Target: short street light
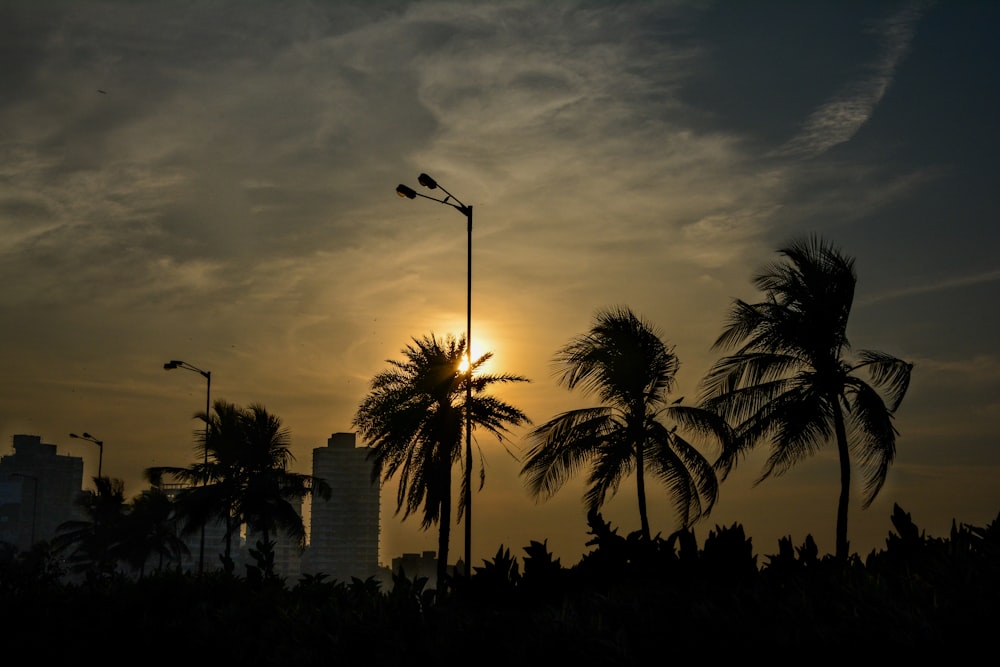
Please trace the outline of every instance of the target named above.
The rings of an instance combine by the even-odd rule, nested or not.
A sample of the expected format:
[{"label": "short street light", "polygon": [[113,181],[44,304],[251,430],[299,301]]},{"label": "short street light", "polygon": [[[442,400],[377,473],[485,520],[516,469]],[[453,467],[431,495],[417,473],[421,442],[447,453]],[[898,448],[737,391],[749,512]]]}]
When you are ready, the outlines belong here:
[{"label": "short street light", "polygon": [[89,433],[85,432],[81,435],[77,435],[76,433],[71,433],[68,435],[72,438],[83,439],[91,442],[95,444],[99,447],[99,457],[98,480],[102,477],[103,441],[97,439]]},{"label": "short street light", "polygon": [[429,189],[441,189],[447,196],[442,199],[421,194],[406,185],[400,184],[396,187],[396,193],[401,197],[411,199],[421,197],[453,207],[467,218],[467,323],[466,342],[467,364],[465,417],[466,421],[466,437],[465,450],[466,458],[465,483],[467,492],[465,502],[465,574],[467,578],[471,575],[472,487],[472,459],[471,436],[472,424],[471,411],[472,373],[471,333],[472,253],[472,241],[473,211],[472,206],[465,205],[426,173],[421,173],[417,179],[420,184]]},{"label": "short street light", "polygon": [[[210,400],[211,372],[203,370],[185,362],[180,360],[172,360],[164,364],[163,368],[166,370],[181,368],[200,374],[206,379],[206,397],[205,418],[206,422],[205,431],[205,441],[204,464],[207,469],[210,426],[211,421],[210,412]],[[204,570],[205,540],[205,527],[203,523],[201,528],[198,571],[201,575]]]}]

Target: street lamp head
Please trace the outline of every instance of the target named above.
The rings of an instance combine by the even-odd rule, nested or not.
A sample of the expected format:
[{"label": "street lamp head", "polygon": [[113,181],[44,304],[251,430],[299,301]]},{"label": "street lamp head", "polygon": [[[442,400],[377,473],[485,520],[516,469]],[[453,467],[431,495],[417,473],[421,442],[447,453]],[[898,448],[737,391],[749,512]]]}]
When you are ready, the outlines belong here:
[{"label": "street lamp head", "polygon": [[[466,217],[468,234],[468,265],[467,320],[466,343],[471,351],[472,240],[472,207],[464,204],[444,187],[439,186],[436,180],[426,173],[421,173],[417,179],[420,185],[433,190],[440,188],[446,196],[442,199],[417,193],[412,189],[401,184],[396,187],[398,196],[413,199],[418,196],[453,207]],[[472,421],[471,413],[472,397],[472,370],[471,355],[465,354],[466,369],[458,368],[467,372],[465,414],[466,421],[465,434],[465,489],[471,489],[472,452],[471,443]],[[471,576],[471,493],[466,493],[464,513],[466,523],[465,546],[465,576]]]}]

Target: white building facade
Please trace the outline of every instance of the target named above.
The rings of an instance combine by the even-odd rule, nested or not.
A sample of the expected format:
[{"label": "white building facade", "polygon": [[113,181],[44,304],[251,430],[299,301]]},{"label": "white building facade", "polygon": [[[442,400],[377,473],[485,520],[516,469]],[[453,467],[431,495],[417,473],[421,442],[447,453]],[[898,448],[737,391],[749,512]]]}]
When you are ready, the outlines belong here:
[{"label": "white building facade", "polygon": [[302,574],[324,574],[330,579],[349,583],[352,578],[365,579],[379,575],[380,507],[380,483],[371,479],[372,463],[367,460],[368,448],[357,446],[355,433],[333,433],[326,446],[313,449],[312,476],[325,481],[330,486],[331,496],[327,501],[314,494],[311,502],[310,539],[302,564]]}]

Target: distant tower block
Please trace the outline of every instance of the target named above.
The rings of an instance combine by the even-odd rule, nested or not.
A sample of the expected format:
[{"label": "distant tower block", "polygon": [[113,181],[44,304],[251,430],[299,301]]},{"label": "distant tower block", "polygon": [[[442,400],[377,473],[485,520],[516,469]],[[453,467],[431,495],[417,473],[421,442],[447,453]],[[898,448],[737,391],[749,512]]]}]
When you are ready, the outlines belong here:
[{"label": "distant tower block", "polygon": [[82,520],[86,518],[76,502],[83,489],[84,462],[82,457],[58,454],[56,445],[43,443],[40,435],[16,434],[12,436],[13,454],[0,456],[0,542],[8,542],[24,552],[31,548],[32,542],[47,541],[56,536],[60,524],[71,520]]},{"label": "distant tower block", "polygon": [[380,509],[380,484],[371,480],[372,464],[367,460],[368,448],[356,446],[356,435],[352,433],[333,433],[326,447],[313,448],[313,462],[312,475],[327,482],[331,490],[329,501],[313,496],[311,507],[310,540],[303,571],[309,574],[325,574],[331,579],[348,582],[354,577],[364,580],[377,575],[379,563]]}]

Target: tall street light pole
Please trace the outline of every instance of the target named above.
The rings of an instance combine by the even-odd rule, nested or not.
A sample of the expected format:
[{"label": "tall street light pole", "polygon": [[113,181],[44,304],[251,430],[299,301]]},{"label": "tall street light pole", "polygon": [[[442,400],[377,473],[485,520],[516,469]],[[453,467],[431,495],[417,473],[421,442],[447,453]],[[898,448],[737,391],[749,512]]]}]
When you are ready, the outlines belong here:
[{"label": "tall street light pole", "polygon": [[466,343],[467,365],[466,371],[465,438],[465,482],[466,494],[464,511],[465,519],[465,576],[469,577],[471,573],[472,489],[472,459],[471,436],[472,427],[471,408],[472,378],[471,331],[472,263],[472,244],[473,208],[464,204],[426,173],[421,173],[418,178],[419,184],[432,190],[439,188],[447,195],[444,199],[440,199],[421,194],[403,184],[397,185],[396,192],[400,197],[411,199],[421,197],[453,207],[467,218],[467,322]]},{"label": "tall street light pole", "polygon": [[[177,360],[172,360],[164,364],[163,368],[166,370],[181,368],[198,373],[206,379],[205,436],[204,461],[205,468],[207,469],[210,426],[211,422],[210,407],[211,377],[211,372],[203,370],[183,361]],[[198,571],[199,575],[203,574],[204,568],[205,542],[205,528],[204,523],[201,528],[199,552],[199,560]]]},{"label": "tall street light pole", "polygon": [[81,435],[77,435],[76,433],[71,433],[68,435],[72,438],[83,439],[91,442],[95,444],[99,447],[99,455],[98,480],[102,477],[103,446],[104,445],[103,441],[97,439],[89,433],[85,432]]}]

